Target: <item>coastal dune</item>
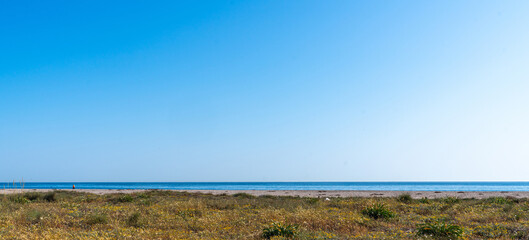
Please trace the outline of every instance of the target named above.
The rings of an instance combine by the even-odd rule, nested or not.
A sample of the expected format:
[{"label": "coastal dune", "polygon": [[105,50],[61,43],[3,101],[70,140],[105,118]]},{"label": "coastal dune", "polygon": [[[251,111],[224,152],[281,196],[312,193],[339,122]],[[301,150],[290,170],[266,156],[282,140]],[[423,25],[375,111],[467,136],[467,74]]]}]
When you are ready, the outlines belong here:
[{"label": "coastal dune", "polygon": [[[249,194],[255,196],[286,196],[301,197],[324,198],[366,197],[396,197],[403,194],[409,194],[412,198],[417,199],[426,198],[430,199],[452,197],[466,199],[483,199],[493,197],[528,198],[529,198],[529,191],[441,191],[355,191],[349,190],[345,191],[339,190],[255,190],[162,190],[165,191],[170,191],[196,193],[219,195],[223,194],[230,195],[241,193]],[[10,194],[32,192],[46,192],[58,190],[63,191],[83,192],[101,195],[104,194],[111,194],[122,193],[127,194],[147,191],[151,190],[127,189],[2,189],[0,194]]]}]

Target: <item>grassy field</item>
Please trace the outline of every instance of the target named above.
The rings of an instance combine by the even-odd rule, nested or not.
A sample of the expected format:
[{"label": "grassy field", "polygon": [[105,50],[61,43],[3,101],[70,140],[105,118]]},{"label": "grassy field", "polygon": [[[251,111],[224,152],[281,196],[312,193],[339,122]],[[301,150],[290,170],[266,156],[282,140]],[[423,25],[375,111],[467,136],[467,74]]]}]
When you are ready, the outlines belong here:
[{"label": "grassy field", "polygon": [[121,194],[95,195],[86,193],[60,192],[0,195],[0,239],[268,239],[431,239],[439,238],[486,239],[490,238],[509,239],[529,239],[529,201],[525,199],[493,198],[481,200],[462,200],[454,198],[416,200],[404,195],[394,198],[339,198],[327,200],[314,198],[282,197],[263,196],[255,197],[246,194],[222,195],[191,194],[167,191],[152,191],[127,195]]}]

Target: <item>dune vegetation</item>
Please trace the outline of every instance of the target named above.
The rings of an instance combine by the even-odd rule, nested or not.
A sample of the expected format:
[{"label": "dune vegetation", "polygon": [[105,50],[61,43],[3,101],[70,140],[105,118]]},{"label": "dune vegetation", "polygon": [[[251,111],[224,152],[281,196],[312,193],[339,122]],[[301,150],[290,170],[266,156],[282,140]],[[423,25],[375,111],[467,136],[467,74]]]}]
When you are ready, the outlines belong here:
[{"label": "dune vegetation", "polygon": [[529,239],[529,201],[525,199],[491,198],[482,200],[449,198],[439,199],[413,199],[406,195],[395,198],[333,198],[329,199],[264,196],[256,197],[246,194],[222,195],[195,194],[170,191],[150,191],[131,194],[115,194],[97,195],[86,193],[59,191],[58,192],[9,194],[0,196],[0,239],[382,239],[491,239]]}]

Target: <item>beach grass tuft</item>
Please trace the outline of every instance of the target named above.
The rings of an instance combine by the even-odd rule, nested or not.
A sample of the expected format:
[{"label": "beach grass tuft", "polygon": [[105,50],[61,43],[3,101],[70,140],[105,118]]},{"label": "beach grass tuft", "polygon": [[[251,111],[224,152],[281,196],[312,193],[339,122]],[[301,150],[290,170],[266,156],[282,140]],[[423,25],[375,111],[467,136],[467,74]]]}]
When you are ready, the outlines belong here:
[{"label": "beach grass tuft", "polygon": [[376,220],[380,219],[384,219],[387,220],[394,217],[395,215],[394,213],[387,208],[384,204],[380,203],[376,203],[372,205],[365,208],[361,213],[365,215]]},{"label": "beach grass tuft", "polygon": [[284,224],[277,222],[275,222],[268,226],[263,229],[262,233],[262,237],[266,239],[270,239],[273,237],[280,237],[288,239],[291,239],[295,237],[297,233],[298,226],[290,224]]},{"label": "beach grass tuft", "polygon": [[457,239],[461,237],[463,233],[463,229],[460,226],[440,221],[430,221],[425,223],[419,224],[417,226],[417,235],[421,237],[430,237],[438,239]]}]

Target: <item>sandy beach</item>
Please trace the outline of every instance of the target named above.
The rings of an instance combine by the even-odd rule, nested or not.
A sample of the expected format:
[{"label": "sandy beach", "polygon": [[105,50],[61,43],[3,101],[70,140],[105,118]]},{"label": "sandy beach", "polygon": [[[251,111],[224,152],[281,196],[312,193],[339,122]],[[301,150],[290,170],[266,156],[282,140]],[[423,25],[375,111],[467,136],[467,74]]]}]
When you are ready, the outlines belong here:
[{"label": "sandy beach", "polygon": [[[278,196],[311,197],[317,198],[352,197],[396,197],[402,194],[410,194],[412,198],[420,199],[425,197],[431,199],[449,197],[453,197],[465,199],[471,198],[480,199],[496,197],[529,198],[529,192],[516,191],[470,192],[472,191],[465,192],[461,191],[457,192],[453,191],[339,191],[317,190],[163,190],[166,191],[171,191],[195,193],[212,194],[217,195],[224,194],[231,195],[239,193],[246,193],[255,196],[261,196],[265,195]],[[55,190],[82,192],[96,194],[100,195],[104,194],[125,193],[131,193],[147,191],[150,190],[119,189],[57,189]],[[54,189],[2,189],[0,194],[7,194],[31,192],[45,192],[54,191]]]}]

